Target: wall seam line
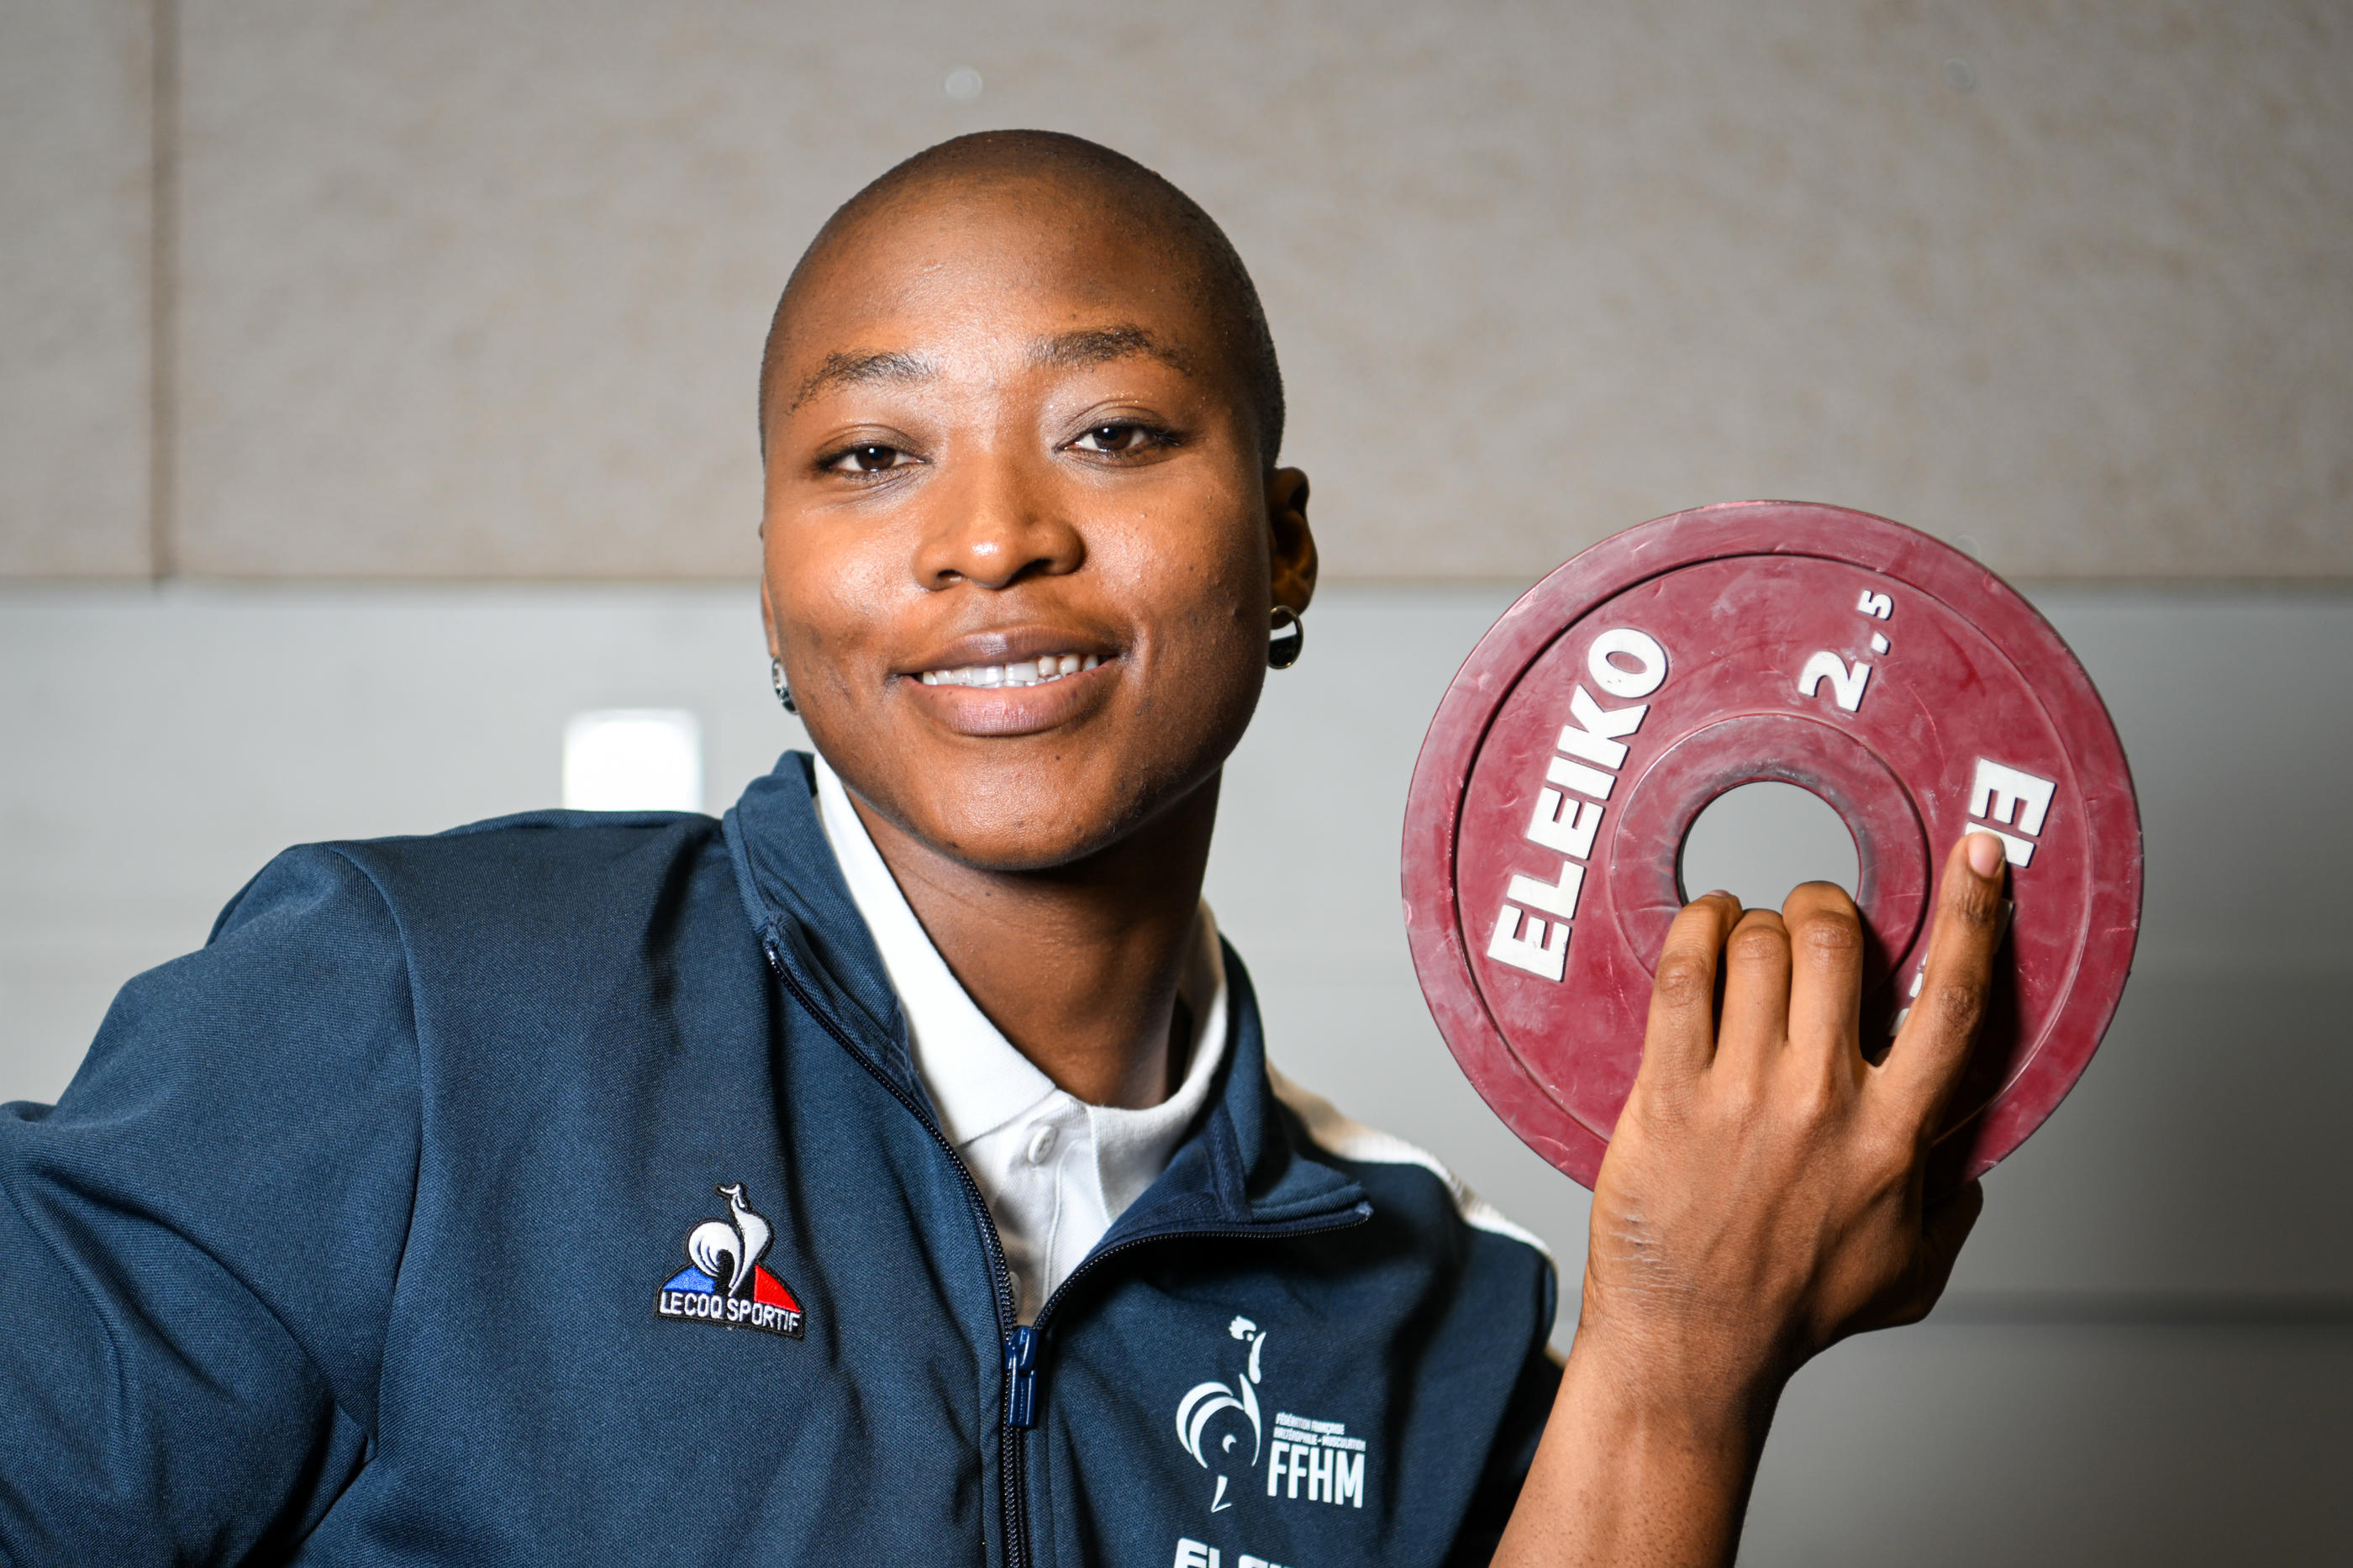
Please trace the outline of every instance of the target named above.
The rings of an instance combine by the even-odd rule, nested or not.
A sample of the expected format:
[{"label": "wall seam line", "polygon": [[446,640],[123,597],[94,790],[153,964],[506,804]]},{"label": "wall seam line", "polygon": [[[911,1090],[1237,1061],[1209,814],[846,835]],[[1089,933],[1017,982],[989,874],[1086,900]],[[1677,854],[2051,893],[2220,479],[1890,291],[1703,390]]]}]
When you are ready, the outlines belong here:
[{"label": "wall seam line", "polygon": [[151,579],[160,583],[177,575],[175,527],[176,487],[177,270],[179,161],[179,0],[151,0],[151,126],[150,311],[148,528]]}]

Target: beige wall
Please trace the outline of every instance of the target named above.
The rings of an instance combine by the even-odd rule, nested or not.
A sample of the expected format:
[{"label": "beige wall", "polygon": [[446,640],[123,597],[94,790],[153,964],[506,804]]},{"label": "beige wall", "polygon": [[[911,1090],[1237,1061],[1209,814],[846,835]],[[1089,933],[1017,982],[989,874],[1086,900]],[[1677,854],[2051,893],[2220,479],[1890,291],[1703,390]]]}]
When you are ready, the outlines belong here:
[{"label": "beige wall", "polygon": [[0,0],[0,577],[142,576],[150,574],[151,268],[153,237],[151,15],[147,0]]},{"label": "beige wall", "polygon": [[[177,102],[158,140],[178,166],[176,262],[164,279],[176,369],[155,403],[174,481],[160,534],[175,570],[208,576],[741,576],[751,571],[756,484],[750,395],[765,313],[798,247],[831,205],[899,156],[956,132],[1010,123],[1072,129],[1132,151],[1193,191],[1229,227],[1261,281],[1293,386],[1293,458],[1314,471],[1328,571],[1344,578],[1531,577],[1613,528],[1694,501],[1776,493],[1862,505],[1970,542],[1998,571],[2031,577],[2353,577],[2353,12],[2333,3],[2168,3],[2089,6],[1309,4],[793,5],[164,2],[178,21]],[[113,0],[5,0],[0,24],[0,574],[145,574],[149,554],[149,6]],[[986,81],[969,104],[942,89],[957,65]]]}]

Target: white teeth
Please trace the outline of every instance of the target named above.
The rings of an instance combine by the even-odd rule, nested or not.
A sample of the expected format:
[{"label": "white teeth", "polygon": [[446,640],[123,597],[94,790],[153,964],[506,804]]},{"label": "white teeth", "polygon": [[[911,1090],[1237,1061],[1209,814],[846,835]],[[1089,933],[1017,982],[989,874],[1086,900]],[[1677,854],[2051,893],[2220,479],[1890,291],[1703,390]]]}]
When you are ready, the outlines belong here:
[{"label": "white teeth", "polygon": [[1098,667],[1103,660],[1097,655],[1050,654],[1005,665],[976,666],[923,671],[919,679],[928,686],[959,686],[989,689],[1004,687],[1026,687],[1049,683]]},{"label": "white teeth", "polygon": [[1045,656],[1034,661],[1022,661],[1006,667],[1006,684],[1020,686],[1035,685],[1057,678],[1056,660],[1055,656]]}]

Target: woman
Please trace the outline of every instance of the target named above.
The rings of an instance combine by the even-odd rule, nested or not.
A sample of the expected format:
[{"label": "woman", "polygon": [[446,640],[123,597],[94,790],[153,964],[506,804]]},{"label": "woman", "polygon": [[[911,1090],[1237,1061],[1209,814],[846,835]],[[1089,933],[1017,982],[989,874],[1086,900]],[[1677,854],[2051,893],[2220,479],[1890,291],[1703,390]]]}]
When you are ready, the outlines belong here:
[{"label": "woman", "polygon": [[1247,1563],[1725,1561],[1780,1383],[1839,1334],[1926,1312],[1976,1211],[1975,1188],[1927,1205],[1925,1136],[1969,1041],[1997,936],[2000,870],[1972,839],[1948,863],[1925,1001],[1881,1069],[1856,1047],[1860,927],[1836,889],[1801,888],[1780,916],[1703,898],[1668,937],[1643,1071],[1601,1174],[1577,1345],[1564,1377],[1544,1353],[1556,1300],[1549,1262],[1416,1151],[1357,1127],[1269,1069],[1247,979],[1198,900],[1220,777],[1271,663],[1293,658],[1316,574],[1303,475],[1277,467],[1282,387],[1254,291],[1216,226],[1156,175],[1074,138],[1004,132],[935,147],[862,191],[817,237],[780,301],[762,377],[766,616],[777,683],[824,760],[788,754],[725,818],[533,814],[436,837],[290,850],[232,902],[206,948],[128,985],[63,1101],[0,1121],[0,1267],[20,1325],[0,1352],[0,1542],[14,1561],[721,1561]]}]

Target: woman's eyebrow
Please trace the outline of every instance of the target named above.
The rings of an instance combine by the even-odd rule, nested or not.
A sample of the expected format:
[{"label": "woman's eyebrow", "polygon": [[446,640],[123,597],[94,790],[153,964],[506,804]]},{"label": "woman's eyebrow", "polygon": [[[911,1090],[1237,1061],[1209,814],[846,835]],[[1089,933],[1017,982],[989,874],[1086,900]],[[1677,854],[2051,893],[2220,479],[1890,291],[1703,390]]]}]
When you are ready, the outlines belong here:
[{"label": "woman's eyebrow", "polygon": [[901,352],[837,352],[828,353],[819,368],[801,383],[786,412],[793,412],[818,392],[828,386],[862,384],[881,382],[904,382],[926,380],[936,374],[935,368],[917,356]]},{"label": "woman's eyebrow", "polygon": [[[1107,326],[1076,330],[1037,341],[1029,352],[1032,363],[1077,368],[1138,355],[1155,358],[1190,376],[1195,369],[1188,356],[1156,338],[1147,328],[1133,323],[1116,323]],[[786,408],[788,414],[827,387],[929,380],[938,374],[936,367],[918,355],[900,351],[838,351],[828,354],[821,365],[800,384]]]},{"label": "woman's eyebrow", "polygon": [[1162,342],[1147,329],[1134,323],[1118,323],[1103,327],[1077,330],[1038,341],[1029,351],[1032,362],[1043,365],[1077,367],[1102,363],[1126,357],[1140,355],[1155,358],[1188,375],[1195,372],[1189,358],[1172,346]]}]

